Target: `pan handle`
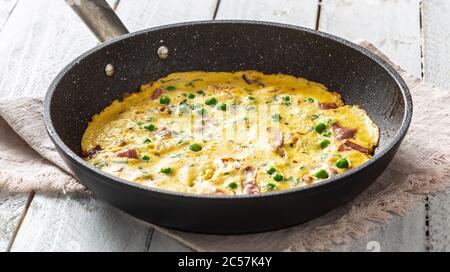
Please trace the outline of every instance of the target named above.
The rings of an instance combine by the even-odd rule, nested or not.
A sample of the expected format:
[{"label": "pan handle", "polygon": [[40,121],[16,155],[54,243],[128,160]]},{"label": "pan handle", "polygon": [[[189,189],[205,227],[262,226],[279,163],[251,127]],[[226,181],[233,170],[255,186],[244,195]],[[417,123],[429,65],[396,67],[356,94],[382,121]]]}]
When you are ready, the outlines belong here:
[{"label": "pan handle", "polygon": [[116,37],[129,33],[127,29],[115,12],[105,0],[65,0],[88,27],[95,35],[99,41],[104,42]]}]

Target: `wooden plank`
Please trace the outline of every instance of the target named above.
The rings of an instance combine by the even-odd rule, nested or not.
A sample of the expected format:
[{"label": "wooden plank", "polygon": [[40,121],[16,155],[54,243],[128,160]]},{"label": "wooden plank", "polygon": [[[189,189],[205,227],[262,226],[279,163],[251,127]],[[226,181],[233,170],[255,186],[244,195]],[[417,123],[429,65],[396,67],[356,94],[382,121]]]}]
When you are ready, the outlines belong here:
[{"label": "wooden plank", "polygon": [[200,0],[190,1],[168,0],[151,1],[143,0],[137,0],[131,1],[121,1],[116,9],[119,16],[130,31],[135,31],[155,26],[190,21],[205,20],[209,20],[213,19],[218,0]]},{"label": "wooden plank", "polygon": [[369,41],[375,45],[396,63],[400,65],[406,70],[417,77],[421,78],[421,49],[420,42],[421,38],[420,23],[420,0],[397,0],[393,1],[377,0],[323,0],[319,25],[319,30],[331,33],[340,36],[349,40],[364,39]]},{"label": "wooden plank", "polygon": [[424,45],[423,49],[424,63],[424,78],[427,80],[435,83],[443,89],[450,90],[450,64],[449,58],[450,56],[450,16],[448,16],[450,11],[450,1],[434,0],[424,0],[422,3],[422,21],[423,41]]},{"label": "wooden plank", "polygon": [[9,18],[0,34],[0,95],[43,95],[50,83],[56,75],[66,64],[79,55],[97,43],[94,37],[73,13],[64,1],[32,0],[21,0],[17,4],[13,13]]},{"label": "wooden plank", "polygon": [[7,20],[11,11],[12,11],[18,0],[1,0],[0,3],[0,31],[2,27]]},{"label": "wooden plank", "polygon": [[[424,0],[422,3],[422,23],[423,39],[424,77],[425,80],[433,82],[447,91],[450,91],[450,82],[448,79],[450,76],[450,49],[447,47],[450,42],[450,19],[448,15],[450,12],[450,2],[439,0]],[[450,251],[450,189],[445,192],[429,197],[429,208],[428,212],[429,220],[429,247],[431,251]]]},{"label": "wooden plank", "polygon": [[13,239],[18,226],[20,223],[26,210],[26,206],[28,199],[31,196],[28,194],[9,194],[4,192],[0,194],[0,251],[3,252],[8,250],[12,240]]},{"label": "wooden plank", "polygon": [[39,194],[33,200],[12,247],[10,251],[128,251],[144,251],[148,249],[152,231],[147,225],[116,209],[98,201],[91,197],[60,195],[56,197]]},{"label": "wooden plank", "polygon": [[[319,30],[334,34],[350,40],[363,39],[370,41],[388,55],[391,59],[416,76],[421,77],[420,26],[420,11],[419,0],[398,0],[394,1],[374,0],[323,0],[322,3],[319,24]],[[410,212],[404,217],[396,217],[381,228],[370,233],[368,237],[350,246],[337,247],[336,250],[357,251],[365,251],[368,241],[375,241],[379,243],[382,251],[406,251],[425,250],[426,245],[425,226],[425,200],[423,203],[419,203],[416,209]]]},{"label": "wooden plank", "polygon": [[318,5],[318,0],[282,0],[278,1],[258,0],[248,0],[244,1],[240,0],[221,0],[216,19],[237,19],[256,20],[277,22],[281,23],[285,23],[302,26],[315,29]]},{"label": "wooden plank", "polygon": [[[81,22],[63,1],[35,0],[20,0],[0,35],[0,95],[43,95],[54,76],[71,60],[97,43],[95,38]],[[22,225],[12,245],[12,250],[26,251],[31,250],[47,251],[52,250],[100,250],[104,251],[113,250],[146,250],[149,242],[141,237],[148,237],[151,228],[127,219],[118,210],[102,206],[93,200],[89,200],[59,196],[55,198],[37,194],[33,200]],[[96,222],[97,226],[86,224],[88,217],[89,221]],[[110,230],[107,226],[113,227],[118,224],[118,229]],[[92,232],[91,237],[87,232],[89,228],[97,232]],[[114,217],[122,223],[114,222]],[[106,234],[100,236],[101,231]],[[82,228],[89,225],[88,229]],[[135,241],[135,236],[140,241]]]},{"label": "wooden plank", "polygon": [[171,238],[160,232],[156,230],[155,230],[152,237],[151,242],[149,249],[149,252],[192,252],[193,250],[187,247],[178,241]]},{"label": "wooden plank", "polygon": [[[13,238],[26,210],[26,205],[29,199],[30,194],[9,194],[4,192],[0,192],[0,251],[7,251],[10,245]],[[17,2],[17,0],[0,0],[0,33],[10,14]]]}]

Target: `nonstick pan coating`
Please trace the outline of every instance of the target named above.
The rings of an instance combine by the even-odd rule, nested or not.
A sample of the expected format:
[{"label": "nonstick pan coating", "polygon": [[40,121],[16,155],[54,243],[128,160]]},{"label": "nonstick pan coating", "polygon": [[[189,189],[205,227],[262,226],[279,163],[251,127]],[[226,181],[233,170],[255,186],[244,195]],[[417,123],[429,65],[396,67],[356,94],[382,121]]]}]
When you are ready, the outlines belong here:
[{"label": "nonstick pan coating", "polygon": [[[96,47],[69,64],[56,78],[49,89],[45,101],[45,120],[48,131],[61,156],[82,183],[94,192],[97,197],[128,213],[151,223],[183,230],[205,233],[247,233],[276,229],[297,224],[319,216],[351,200],[373,182],[391,161],[409,126],[412,114],[412,102],[407,86],[395,70],[377,56],[358,46],[334,36],[298,27],[272,23],[248,21],[205,21],[179,24],[154,28],[126,35]],[[381,138],[373,159],[359,167],[320,183],[308,187],[249,196],[209,196],[178,193],[144,187],[106,174],[85,162],[80,156],[80,145],[82,135],[92,117],[115,100],[123,97],[126,92],[137,90],[139,85],[165,76],[170,73],[191,70],[222,71],[256,70],[266,73],[283,73],[306,78],[323,84],[341,94],[345,103],[361,105],[381,129]],[[168,60],[160,60],[155,52],[162,44],[170,50]],[[112,64],[116,70],[114,76],[106,77],[104,71],[106,64]]]}]

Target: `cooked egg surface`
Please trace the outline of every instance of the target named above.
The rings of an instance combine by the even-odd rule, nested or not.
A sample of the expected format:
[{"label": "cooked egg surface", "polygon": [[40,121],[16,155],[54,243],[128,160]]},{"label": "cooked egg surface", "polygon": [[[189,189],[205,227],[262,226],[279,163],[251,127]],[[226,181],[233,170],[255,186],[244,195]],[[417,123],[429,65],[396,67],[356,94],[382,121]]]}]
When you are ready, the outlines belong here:
[{"label": "cooked egg surface", "polygon": [[372,153],[379,140],[379,129],[360,106],[344,105],[339,94],[328,90],[325,86],[304,79],[282,74],[267,75],[254,71],[231,72],[191,72],[173,73],[166,77],[142,86],[140,92],[132,94],[121,101],[115,101],[98,115],[94,116],[83,136],[81,145],[84,157],[87,161],[103,171],[124,179],[147,186],[173,191],[201,194],[254,194],[303,186],[322,181],[361,165],[372,157]]}]

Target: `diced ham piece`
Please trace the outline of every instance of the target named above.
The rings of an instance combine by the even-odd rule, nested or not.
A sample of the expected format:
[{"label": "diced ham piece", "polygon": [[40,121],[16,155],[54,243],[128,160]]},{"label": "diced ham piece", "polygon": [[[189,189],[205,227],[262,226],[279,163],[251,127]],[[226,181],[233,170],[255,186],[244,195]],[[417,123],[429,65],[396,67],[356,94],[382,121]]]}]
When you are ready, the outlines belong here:
[{"label": "diced ham piece", "polygon": [[286,155],[285,150],[283,148],[279,148],[278,147],[277,152],[280,156],[284,158]]},{"label": "diced ham piece", "polygon": [[339,145],[338,150],[340,152],[347,151],[351,149],[351,148],[344,144],[340,144],[342,145]]},{"label": "diced ham piece", "polygon": [[269,143],[272,147],[275,151],[283,145],[283,136],[282,132],[278,130],[271,127],[268,127],[267,130],[269,133]]},{"label": "diced ham piece", "polygon": [[87,152],[83,151],[82,153],[82,157],[84,158],[91,159],[94,155],[103,150],[101,147],[102,146],[96,145],[95,147],[88,151]]},{"label": "diced ham piece", "polygon": [[131,149],[126,149],[116,152],[115,154],[119,157],[134,159],[138,159],[139,158],[137,152],[138,151],[134,148],[129,148]]},{"label": "diced ham piece", "polygon": [[160,97],[162,93],[162,89],[160,88],[156,88],[153,93],[152,92],[151,99],[153,99],[154,100],[159,98]]},{"label": "diced ham piece", "polygon": [[162,140],[168,139],[172,137],[172,134],[170,130],[164,127],[159,129],[156,132],[156,136]]},{"label": "diced ham piece", "polygon": [[339,172],[333,167],[329,167],[329,173],[332,175],[337,175]]},{"label": "diced ham piece", "polygon": [[339,123],[334,123],[332,126],[332,128],[335,134],[337,139],[340,140],[348,139],[352,138],[356,135],[357,129],[353,128],[346,128],[339,125]]},{"label": "diced ham piece", "polygon": [[320,109],[324,110],[335,109],[337,108],[337,105],[335,103],[331,102],[328,102],[324,103],[320,103],[319,105]]},{"label": "diced ham piece", "polygon": [[370,150],[355,143],[349,140],[347,140],[343,143],[347,146],[350,147],[350,148],[363,153],[366,154],[370,154]]},{"label": "diced ham piece", "polygon": [[256,182],[257,172],[257,168],[255,168],[251,166],[247,166],[243,171],[244,172],[245,180],[243,183],[243,185],[244,193],[249,194],[254,194],[259,193],[259,189],[257,184]]}]

